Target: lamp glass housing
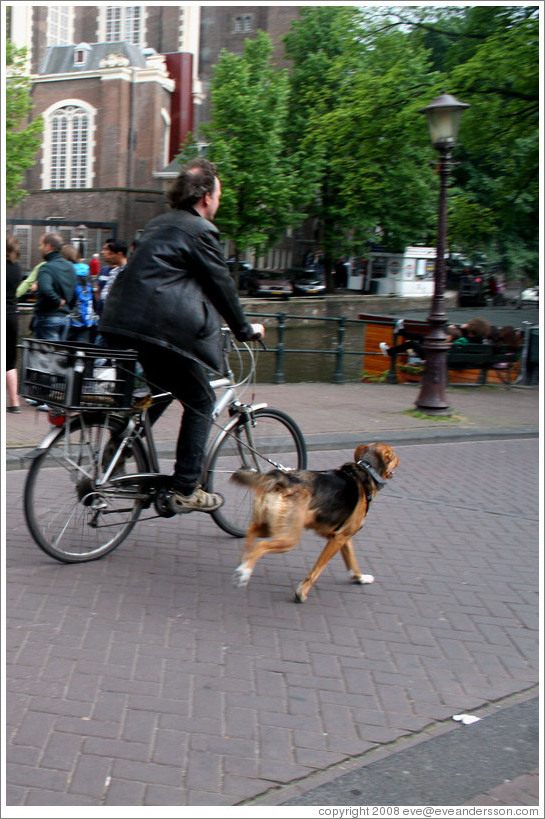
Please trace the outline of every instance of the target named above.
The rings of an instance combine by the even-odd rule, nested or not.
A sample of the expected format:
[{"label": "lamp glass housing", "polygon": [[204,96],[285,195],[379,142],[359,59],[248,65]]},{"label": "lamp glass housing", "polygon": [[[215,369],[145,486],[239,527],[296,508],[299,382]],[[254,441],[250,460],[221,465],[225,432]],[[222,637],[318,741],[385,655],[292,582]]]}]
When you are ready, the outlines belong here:
[{"label": "lamp glass housing", "polygon": [[432,144],[436,147],[455,145],[460,123],[461,115],[468,105],[457,100],[451,95],[444,93],[438,97],[429,105],[423,109],[421,109],[421,113],[425,113],[427,118],[430,134]]}]

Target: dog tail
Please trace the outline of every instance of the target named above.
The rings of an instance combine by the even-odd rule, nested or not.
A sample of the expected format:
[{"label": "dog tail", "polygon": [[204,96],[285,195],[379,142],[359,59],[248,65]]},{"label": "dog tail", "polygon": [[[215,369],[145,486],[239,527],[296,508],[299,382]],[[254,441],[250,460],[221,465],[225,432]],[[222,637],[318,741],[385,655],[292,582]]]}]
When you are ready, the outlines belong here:
[{"label": "dog tail", "polygon": [[242,485],[249,486],[255,488],[259,487],[268,492],[278,488],[286,488],[292,484],[287,475],[279,470],[274,470],[265,474],[251,471],[246,469],[239,469],[231,476],[231,480]]}]

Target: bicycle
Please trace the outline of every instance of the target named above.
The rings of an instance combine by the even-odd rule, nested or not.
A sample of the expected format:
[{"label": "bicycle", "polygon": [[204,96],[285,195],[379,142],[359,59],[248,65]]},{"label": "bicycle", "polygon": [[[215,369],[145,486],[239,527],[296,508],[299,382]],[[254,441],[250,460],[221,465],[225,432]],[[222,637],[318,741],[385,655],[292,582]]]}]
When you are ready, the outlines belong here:
[{"label": "bicycle", "polygon": [[[126,539],[138,520],[174,516],[167,502],[169,476],[161,472],[148,409],[159,401],[172,400],[172,395],[164,392],[133,398],[136,352],[112,350],[68,342],[62,344],[23,339],[22,395],[44,401],[53,408],[50,418],[54,426],[33,452],[24,490],[24,515],[31,535],[43,552],[64,563],[76,563],[100,559],[114,550]],[[238,538],[244,535],[251,516],[252,492],[228,479],[238,468],[262,472],[275,468],[285,471],[307,468],[307,449],[300,427],[287,413],[263,403],[242,403],[237,391],[255,376],[255,354],[249,344],[243,344],[251,361],[247,377],[237,382],[229,363],[230,352],[236,351],[242,361],[242,350],[235,347],[229,332],[224,329],[224,376],[210,381],[214,390],[225,390],[217,399],[212,416],[217,432],[208,441],[202,484],[207,491],[219,492],[225,499],[223,506],[210,514],[217,525],[228,534]],[[140,519],[141,511],[154,508],[155,514]],[[227,410],[228,417],[221,426],[215,420]]]}]

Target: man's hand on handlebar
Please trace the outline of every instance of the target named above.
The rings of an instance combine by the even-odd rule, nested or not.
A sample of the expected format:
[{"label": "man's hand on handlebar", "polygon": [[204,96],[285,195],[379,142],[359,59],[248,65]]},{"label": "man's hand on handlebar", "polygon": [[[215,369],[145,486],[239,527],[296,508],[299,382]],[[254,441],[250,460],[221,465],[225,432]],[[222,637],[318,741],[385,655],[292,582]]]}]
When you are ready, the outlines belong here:
[{"label": "man's hand on handlebar", "polygon": [[265,335],[265,327],[261,324],[253,324],[251,325],[253,332],[251,340],[262,340]]}]

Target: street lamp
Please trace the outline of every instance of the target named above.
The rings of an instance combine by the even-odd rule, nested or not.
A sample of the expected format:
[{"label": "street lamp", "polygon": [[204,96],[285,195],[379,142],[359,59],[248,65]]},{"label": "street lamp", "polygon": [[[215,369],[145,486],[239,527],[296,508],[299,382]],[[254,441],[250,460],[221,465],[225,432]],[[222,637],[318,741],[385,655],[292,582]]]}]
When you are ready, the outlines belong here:
[{"label": "street lamp", "polygon": [[437,239],[437,250],[434,275],[434,293],[428,321],[430,330],[423,344],[426,353],[420,393],[415,403],[418,408],[428,414],[449,414],[445,394],[447,378],[447,353],[450,346],[445,331],[446,319],[444,299],[445,283],[445,256],[447,225],[447,186],[452,166],[451,151],[455,144],[462,112],[470,106],[458,101],[451,94],[443,93],[430,104],[419,111],[427,116],[432,144],[440,153],[439,169],[440,185]]}]

